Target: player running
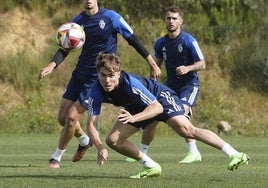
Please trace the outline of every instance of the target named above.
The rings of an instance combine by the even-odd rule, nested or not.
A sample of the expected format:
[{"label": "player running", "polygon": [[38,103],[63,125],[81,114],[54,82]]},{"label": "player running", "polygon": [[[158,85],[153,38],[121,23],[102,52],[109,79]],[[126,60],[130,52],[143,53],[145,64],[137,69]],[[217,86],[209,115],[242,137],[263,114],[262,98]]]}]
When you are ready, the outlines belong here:
[{"label": "player running", "polygon": [[[190,118],[192,114],[192,108],[196,103],[199,95],[200,87],[200,83],[197,71],[204,70],[206,66],[205,59],[197,41],[193,36],[182,29],[183,20],[184,14],[182,9],[173,6],[167,8],[165,12],[165,24],[168,33],[162,37],[156,40],[154,47],[155,53],[155,59],[160,68],[164,61],[167,77],[166,85],[175,91],[177,95],[182,101],[184,105],[185,113]],[[187,164],[203,160],[194,139],[185,138],[188,151],[186,156],[178,162]],[[156,133],[156,124],[148,126],[142,133],[142,138],[140,146],[140,150],[145,153],[147,153],[150,145]],[[126,158],[125,162],[135,162],[135,160],[130,158]]]}]

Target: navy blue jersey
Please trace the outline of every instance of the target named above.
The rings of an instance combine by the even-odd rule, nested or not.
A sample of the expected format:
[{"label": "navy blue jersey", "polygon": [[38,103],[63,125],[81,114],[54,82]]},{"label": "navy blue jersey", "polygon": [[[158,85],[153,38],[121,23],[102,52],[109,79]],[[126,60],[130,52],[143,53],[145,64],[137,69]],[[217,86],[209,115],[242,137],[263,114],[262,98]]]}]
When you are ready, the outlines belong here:
[{"label": "navy blue jersey", "polygon": [[[156,121],[166,121],[170,118],[176,115],[184,115],[184,110],[182,102],[180,101],[175,92],[166,86],[154,80],[124,72],[123,70],[121,73],[118,87],[113,90],[114,91],[108,92],[104,91],[98,80],[96,80],[92,87],[84,88],[80,93],[79,101],[88,111],[89,115],[99,115],[100,113],[102,103],[105,102],[111,103],[117,106],[123,106],[128,111],[132,114],[135,114],[141,112],[155,100],[157,99],[164,108],[164,112],[151,120]],[[141,125],[139,121],[139,127],[143,127]]]},{"label": "navy blue jersey", "polygon": [[95,60],[97,56],[100,52],[105,53],[117,53],[117,34],[119,33],[122,37],[126,39],[133,35],[133,31],[132,29],[119,14],[114,11],[102,8],[99,8],[98,13],[92,16],[86,15],[85,10],[72,19],[72,21],[80,25],[84,28],[86,39],[81,52],[78,63],[76,67],[76,72],[84,74],[91,74],[95,75],[97,74],[95,66]]},{"label": "navy blue jersey", "polygon": [[167,86],[174,90],[177,94],[181,92],[182,87],[191,85],[194,86],[199,86],[199,80],[198,76],[196,72],[190,72],[185,75],[178,76],[175,71],[178,66],[185,65],[183,66],[191,65],[200,60],[205,59],[196,40],[193,36],[188,33],[182,30],[181,32],[175,39],[171,39],[166,35],[158,39],[155,43],[154,47],[155,53],[155,57],[164,60],[167,73]]}]

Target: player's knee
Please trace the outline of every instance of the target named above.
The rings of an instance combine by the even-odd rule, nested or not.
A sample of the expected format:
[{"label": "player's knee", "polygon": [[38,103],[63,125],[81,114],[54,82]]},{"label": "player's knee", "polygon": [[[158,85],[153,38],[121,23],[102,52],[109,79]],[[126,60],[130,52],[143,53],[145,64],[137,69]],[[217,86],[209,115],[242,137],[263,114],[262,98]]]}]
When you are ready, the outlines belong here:
[{"label": "player's knee", "polygon": [[114,139],[113,140],[111,136],[107,136],[106,139],[106,143],[109,147],[113,148],[116,144],[116,141]]},{"label": "player's knee", "polygon": [[195,136],[195,129],[191,127],[181,127],[179,131],[178,132],[179,135],[186,138],[194,138]]},{"label": "player's knee", "polygon": [[64,126],[65,124],[65,118],[67,117],[63,116],[60,116],[59,114],[58,119],[58,121],[61,126]]},{"label": "player's knee", "polygon": [[119,140],[115,137],[111,136],[113,135],[108,135],[106,138],[106,143],[109,147],[114,148],[118,147],[120,144],[121,143],[120,140]]},{"label": "player's knee", "polygon": [[69,114],[66,112],[60,109],[59,113],[58,114],[58,123],[59,121],[60,125],[65,126],[66,120],[67,117],[70,116],[70,112]]},{"label": "player's knee", "polygon": [[196,134],[197,130],[194,128],[189,128],[191,129],[187,129],[186,133],[185,131],[185,136],[183,137],[188,138],[196,138],[197,132]]}]

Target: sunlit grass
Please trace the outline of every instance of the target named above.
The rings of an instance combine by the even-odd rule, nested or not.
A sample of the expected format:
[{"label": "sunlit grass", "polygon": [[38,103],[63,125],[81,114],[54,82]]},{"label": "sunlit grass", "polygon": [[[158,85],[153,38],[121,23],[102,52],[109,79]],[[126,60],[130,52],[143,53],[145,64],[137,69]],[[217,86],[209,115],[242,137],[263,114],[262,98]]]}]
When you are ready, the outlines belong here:
[{"label": "sunlit grass", "polygon": [[[71,160],[73,154],[76,149],[77,142],[74,138],[67,149],[67,151],[62,160],[60,169],[48,169],[48,159],[56,147],[58,139],[58,135],[24,135],[11,135],[1,134],[0,141],[1,142],[0,149],[0,187],[103,187],[202,187],[206,188],[211,187],[237,187],[241,186],[246,187],[265,187],[267,184],[268,169],[266,147],[268,139],[264,137],[225,137],[225,139],[235,147],[240,150],[247,153],[251,158],[248,165],[243,165],[236,171],[227,171],[228,158],[220,151],[198,142],[198,146],[202,154],[202,162],[193,164],[186,165],[178,164],[178,161],[184,157],[186,152],[186,146],[183,138],[175,136],[157,136],[154,141],[149,150],[149,155],[161,165],[163,170],[161,178],[150,178],[138,180],[132,180],[127,177],[140,171],[141,166],[138,162],[132,163],[127,163],[123,161],[124,157],[108,148],[109,154],[109,158],[105,165],[100,167],[96,165],[96,148],[90,148],[81,162],[73,163]],[[137,135],[130,139],[138,145],[140,140],[140,135]]]}]

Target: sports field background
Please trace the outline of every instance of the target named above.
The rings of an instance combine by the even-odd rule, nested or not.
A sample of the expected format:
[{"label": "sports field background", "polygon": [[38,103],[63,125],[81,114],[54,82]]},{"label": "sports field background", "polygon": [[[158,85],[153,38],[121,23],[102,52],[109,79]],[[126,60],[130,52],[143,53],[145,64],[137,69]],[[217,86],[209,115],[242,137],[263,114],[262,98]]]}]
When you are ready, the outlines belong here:
[{"label": "sports field background", "polygon": [[[6,188],[17,187],[47,187],[51,188],[56,187],[126,187],[130,188],[133,187],[189,187],[193,188],[198,187],[234,187],[238,188],[243,187],[256,187],[261,188],[267,187],[268,181],[268,165],[267,148],[268,138],[262,137],[233,137],[225,136],[224,139],[233,145],[235,148],[248,154],[251,158],[248,165],[244,165],[235,171],[227,171],[228,158],[220,151],[198,142],[198,146],[202,154],[202,162],[191,164],[178,164],[178,161],[185,156],[186,146],[183,138],[175,136],[157,136],[154,141],[149,151],[149,155],[161,165],[163,170],[161,178],[149,178],[137,180],[128,179],[129,176],[137,173],[141,170],[141,166],[138,162],[132,163],[127,163],[123,161],[125,157],[108,148],[109,154],[109,158],[104,166],[96,166],[96,151],[95,147],[89,149],[82,161],[75,163],[71,162],[72,156],[76,149],[77,141],[73,139],[67,149],[67,151],[62,160],[60,169],[48,169],[48,160],[50,156],[55,149],[58,141],[58,135],[50,134],[26,134],[12,135],[0,134],[0,187]],[[130,139],[138,145],[141,136],[138,134]]]},{"label": "sports field background", "polygon": [[[172,5],[180,6],[185,10],[184,29],[197,38],[206,59],[207,65],[206,70],[199,72],[201,84],[200,96],[194,110],[192,121],[198,127],[204,127],[215,131],[216,127],[221,120],[229,122],[232,127],[230,134],[249,136],[268,136],[268,116],[266,112],[268,108],[268,63],[267,59],[268,41],[267,33],[268,17],[268,0],[214,1],[178,1],[168,0],[159,2],[159,0],[141,1],[130,1],[116,0],[114,1],[98,1],[104,6],[118,11],[128,21],[148,50],[153,56],[153,45],[155,40],[166,33],[165,25],[163,20],[164,12],[163,8]],[[80,51],[70,53],[63,63],[54,70],[52,74],[41,82],[37,78],[41,69],[48,64],[58,48],[55,42],[55,35],[59,26],[80,12],[82,8],[77,0],[60,1],[48,0],[44,1],[36,0],[0,0],[0,27],[3,32],[0,36],[0,65],[0,133],[23,133],[42,134],[59,133],[61,128],[56,120],[60,101],[64,90],[77,61]],[[120,36],[118,42],[118,51],[123,61],[122,66],[123,70],[147,77],[149,72],[147,62]],[[112,107],[103,111],[102,132],[104,127],[109,127],[115,122],[109,116],[116,113]],[[165,69],[162,65],[163,76],[158,80],[164,84],[166,78]]]},{"label": "sports field background", "polygon": [[[227,170],[228,159],[221,152],[200,143],[198,145],[203,157],[203,162],[189,165],[182,165],[177,162],[185,156],[186,149],[185,140],[171,134],[165,127],[157,130],[163,134],[156,137],[149,151],[149,155],[159,163],[163,169],[162,178],[132,180],[127,177],[139,172],[141,168],[138,163],[130,164],[123,162],[124,157],[109,149],[110,156],[105,166],[100,167],[96,165],[96,152],[94,148],[90,149],[83,160],[77,163],[70,161],[77,146],[76,139],[71,142],[61,164],[61,169],[48,169],[48,159],[56,147],[61,126],[59,126],[56,118],[62,93],[69,79],[79,53],[71,54],[57,70],[41,83],[37,79],[38,73],[42,67],[46,65],[57,49],[54,38],[57,27],[82,9],[78,6],[72,7],[64,1],[16,0],[0,0],[0,25],[2,32],[0,39],[1,48],[0,69],[0,188],[59,187],[124,187],[131,188],[144,187],[179,187],[186,188],[233,187],[237,188],[254,187],[268,187],[268,137],[268,104],[267,95],[268,91],[267,30],[268,21],[267,0],[227,1],[176,1],[177,5],[181,5],[186,10],[185,23],[185,29],[197,37],[206,57],[207,69],[200,72],[201,84],[201,91],[198,103],[194,110],[193,121],[197,127],[205,127],[214,131],[219,120],[227,120],[232,126],[232,130],[225,139],[238,149],[248,154],[251,158],[248,166],[241,166],[237,171],[231,172]],[[163,15],[162,8],[171,4],[175,1],[167,0],[160,3],[156,0],[144,1],[117,1],[100,1],[108,8],[112,8],[127,18],[147,48],[152,52],[153,42],[156,38],[167,32],[163,22]],[[124,69],[142,75],[148,75],[148,67],[142,58],[137,56],[135,50],[119,37],[119,51],[124,61]],[[104,117],[101,122],[101,133],[107,132],[114,120],[110,116],[116,114],[114,108],[107,107],[104,111]],[[139,133],[133,140],[138,146],[140,137]],[[77,0],[68,0],[72,5],[77,4]]]}]

